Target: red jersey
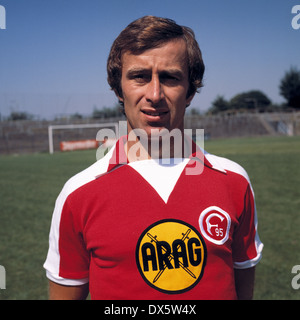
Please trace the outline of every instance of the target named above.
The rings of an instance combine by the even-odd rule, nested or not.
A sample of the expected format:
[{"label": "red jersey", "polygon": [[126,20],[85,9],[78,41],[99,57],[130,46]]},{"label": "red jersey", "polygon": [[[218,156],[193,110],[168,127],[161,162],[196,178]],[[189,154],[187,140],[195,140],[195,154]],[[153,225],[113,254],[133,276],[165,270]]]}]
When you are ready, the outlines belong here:
[{"label": "red jersey", "polygon": [[[116,300],[135,299],[155,300],[180,299],[236,299],[234,268],[249,268],[254,266],[260,261],[263,245],[258,237],[256,212],[253,191],[248,177],[244,169],[232,161],[204,153],[199,149],[188,158],[174,164],[164,165],[154,160],[139,161],[128,164],[123,148],[118,146],[124,143],[121,138],[104,158],[68,181],[57,199],[51,226],[48,256],[44,265],[49,279],[60,284],[77,285],[89,282],[91,298]],[[204,165],[200,175],[187,173],[198,161]]]}]

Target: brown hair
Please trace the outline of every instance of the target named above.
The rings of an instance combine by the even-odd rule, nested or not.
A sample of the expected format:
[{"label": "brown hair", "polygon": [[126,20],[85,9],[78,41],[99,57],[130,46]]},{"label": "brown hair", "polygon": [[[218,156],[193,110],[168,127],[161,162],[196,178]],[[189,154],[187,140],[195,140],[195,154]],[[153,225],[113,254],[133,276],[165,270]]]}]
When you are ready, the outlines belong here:
[{"label": "brown hair", "polygon": [[122,97],[121,79],[122,75],[122,53],[129,52],[133,54],[140,54],[149,49],[158,47],[167,42],[174,39],[185,39],[187,46],[187,51],[189,74],[189,89],[186,97],[188,97],[196,92],[198,88],[202,87],[203,85],[202,81],[205,68],[202,58],[201,52],[192,29],[177,24],[172,19],[162,18],[151,16],[145,16],[130,23],[120,34],[113,43],[108,59],[107,64],[108,82],[114,92],[120,97]]}]

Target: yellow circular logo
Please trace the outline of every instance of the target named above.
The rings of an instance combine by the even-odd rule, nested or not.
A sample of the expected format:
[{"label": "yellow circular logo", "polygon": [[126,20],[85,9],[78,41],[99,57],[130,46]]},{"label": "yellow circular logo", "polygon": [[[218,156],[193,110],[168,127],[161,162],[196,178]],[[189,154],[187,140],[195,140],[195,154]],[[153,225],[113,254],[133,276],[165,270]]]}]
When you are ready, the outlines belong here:
[{"label": "yellow circular logo", "polygon": [[170,219],[158,221],[147,228],[141,235],[138,241],[136,249],[136,262],[140,273],[148,285],[162,292],[172,294],[185,292],[193,288],[200,280],[203,275],[206,262],[206,248],[204,240],[198,231],[192,226],[180,220]]}]

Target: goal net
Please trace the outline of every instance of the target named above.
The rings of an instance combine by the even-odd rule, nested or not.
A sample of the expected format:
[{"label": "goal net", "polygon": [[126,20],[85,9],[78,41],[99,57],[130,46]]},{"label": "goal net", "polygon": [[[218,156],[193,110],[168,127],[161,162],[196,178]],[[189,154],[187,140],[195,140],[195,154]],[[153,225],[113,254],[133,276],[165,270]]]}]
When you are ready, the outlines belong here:
[{"label": "goal net", "polygon": [[100,141],[96,141],[97,132],[102,128],[108,128],[114,130],[117,138],[119,134],[118,129],[119,126],[117,122],[110,122],[112,123],[108,123],[80,124],[56,125],[48,126],[49,152],[51,155],[56,151],[63,151],[83,149],[96,148],[98,147]]}]

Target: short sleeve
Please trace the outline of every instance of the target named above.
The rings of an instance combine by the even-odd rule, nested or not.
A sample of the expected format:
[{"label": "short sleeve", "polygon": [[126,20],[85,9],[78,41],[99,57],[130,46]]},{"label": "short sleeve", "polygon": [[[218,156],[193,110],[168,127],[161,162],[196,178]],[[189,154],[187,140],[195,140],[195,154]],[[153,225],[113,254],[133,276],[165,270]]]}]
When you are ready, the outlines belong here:
[{"label": "short sleeve", "polygon": [[233,260],[234,268],[239,269],[244,269],[253,267],[261,260],[262,254],[263,245],[259,237],[257,230],[257,216],[255,203],[253,191],[250,184],[249,184],[244,197],[244,204],[243,211],[239,218],[239,222],[233,236],[233,243],[232,247],[233,255]]},{"label": "short sleeve", "polygon": [[89,270],[89,254],[86,249],[79,223],[78,218],[74,216],[70,207],[68,201],[62,192],[58,198],[55,207],[52,219],[49,240],[49,248],[47,258],[44,264],[44,268],[46,269],[46,274],[49,279],[57,283],[65,285],[80,285],[88,282]]}]

